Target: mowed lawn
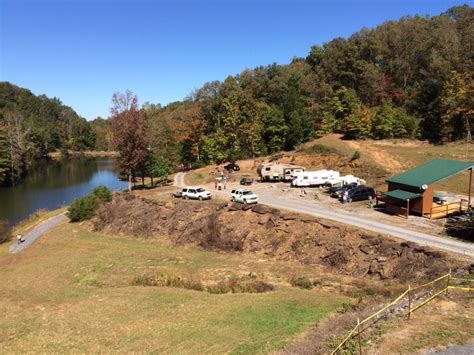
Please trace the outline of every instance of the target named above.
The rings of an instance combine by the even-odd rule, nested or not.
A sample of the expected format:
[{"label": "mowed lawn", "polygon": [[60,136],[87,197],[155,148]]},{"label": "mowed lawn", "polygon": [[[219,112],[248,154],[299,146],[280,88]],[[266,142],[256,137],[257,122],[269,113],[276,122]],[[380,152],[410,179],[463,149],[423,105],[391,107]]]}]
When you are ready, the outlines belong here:
[{"label": "mowed lawn", "polygon": [[[293,274],[313,272],[310,267],[262,260],[252,256],[219,254],[194,248],[174,247],[162,242],[109,237],[89,232],[83,226],[64,224],[45,235],[30,248],[18,255],[0,254],[0,347],[3,352],[126,351],[150,351],[174,353],[220,353],[224,352],[247,353],[264,352],[281,349],[285,344],[340,308],[343,304],[354,300],[319,289],[302,290],[289,286],[288,281]],[[231,275],[243,275],[251,272],[277,287],[274,291],[262,294],[211,294],[207,292],[165,287],[133,286],[133,277],[151,272],[170,274],[207,280],[218,280]]]}]

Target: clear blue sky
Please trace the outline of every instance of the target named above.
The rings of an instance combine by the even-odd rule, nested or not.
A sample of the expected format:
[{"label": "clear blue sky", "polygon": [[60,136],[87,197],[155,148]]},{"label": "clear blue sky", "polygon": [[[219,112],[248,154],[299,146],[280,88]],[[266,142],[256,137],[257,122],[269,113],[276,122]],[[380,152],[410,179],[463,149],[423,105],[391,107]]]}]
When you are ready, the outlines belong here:
[{"label": "clear blue sky", "polygon": [[246,68],[274,63],[287,63],[295,56],[306,56],[312,44],[321,44],[335,37],[346,37],[365,26],[371,28],[387,20],[395,20],[405,15],[437,15],[452,6],[467,3],[472,6],[472,1],[426,0],[371,1],[355,0],[300,1],[296,0],[277,1],[241,0],[202,1],[86,0],[0,0],[0,79],[29,89],[36,93],[58,98],[88,119],[108,116],[112,93],[129,89],[137,94],[141,103],[147,101],[164,104],[181,99],[207,81],[224,79],[229,74],[234,75]]}]

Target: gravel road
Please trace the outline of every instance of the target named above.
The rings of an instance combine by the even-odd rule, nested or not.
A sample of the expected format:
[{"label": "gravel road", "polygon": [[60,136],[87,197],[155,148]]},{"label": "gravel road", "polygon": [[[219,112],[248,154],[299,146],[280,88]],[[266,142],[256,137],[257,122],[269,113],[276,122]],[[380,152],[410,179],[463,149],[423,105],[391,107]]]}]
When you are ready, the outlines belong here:
[{"label": "gravel road", "polygon": [[447,347],[447,349],[443,351],[439,352],[429,352],[425,354],[429,355],[436,355],[434,354],[443,355],[470,355],[474,354],[474,341],[472,341],[464,345],[454,345]]},{"label": "gravel road", "polygon": [[59,224],[67,220],[65,213],[63,213],[49,219],[45,221],[28,232],[22,235],[24,241],[20,244],[18,244],[15,238],[15,243],[10,248],[10,253],[18,253],[30,246],[35,240],[54,227]]},{"label": "gravel road", "polygon": [[[355,214],[342,210],[336,208],[330,209],[319,206],[306,200],[296,201],[286,200],[274,192],[259,192],[259,199],[261,203],[277,208],[293,211],[327,219],[361,228],[383,234],[385,234],[409,241],[415,242],[422,246],[428,246],[465,255],[465,256],[474,257],[474,243],[467,243],[456,240],[414,231],[406,229],[402,225],[398,226],[367,218],[361,217]],[[175,175],[174,182],[174,186],[181,187],[185,185],[184,181],[185,173],[181,172]],[[227,199],[230,199],[230,191],[226,192],[222,191],[213,191],[213,193]]]}]

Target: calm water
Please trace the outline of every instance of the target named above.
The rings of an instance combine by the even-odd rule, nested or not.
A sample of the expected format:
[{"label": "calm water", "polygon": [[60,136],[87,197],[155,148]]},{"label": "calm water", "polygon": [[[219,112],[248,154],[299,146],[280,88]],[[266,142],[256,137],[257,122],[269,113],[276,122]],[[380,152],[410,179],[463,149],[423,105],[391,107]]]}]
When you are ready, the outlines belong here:
[{"label": "calm water", "polygon": [[38,209],[45,209],[52,210],[71,203],[75,198],[87,195],[95,186],[104,185],[113,190],[125,189],[127,182],[119,181],[117,173],[117,168],[114,160],[101,158],[102,159],[74,159],[63,161],[57,161],[47,162],[33,171],[16,188],[0,188],[0,219],[7,220],[12,225],[24,219]]}]

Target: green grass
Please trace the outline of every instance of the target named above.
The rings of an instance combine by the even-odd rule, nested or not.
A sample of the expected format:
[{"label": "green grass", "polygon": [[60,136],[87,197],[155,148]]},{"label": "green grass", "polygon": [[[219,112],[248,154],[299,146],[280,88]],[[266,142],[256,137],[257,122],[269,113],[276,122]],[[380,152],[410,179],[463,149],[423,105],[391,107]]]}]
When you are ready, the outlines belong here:
[{"label": "green grass", "polygon": [[[293,288],[286,283],[294,272],[311,272],[311,268],[302,265],[268,261],[263,262],[251,256],[214,253],[192,248],[175,247],[159,241],[144,241],[122,238],[107,237],[90,232],[81,226],[66,224],[58,227],[38,240],[34,245],[20,255],[0,255],[0,310],[2,317],[0,324],[0,347],[5,352],[66,352],[118,351],[192,353],[217,353],[228,352],[245,353],[266,352],[281,349],[287,342],[342,306],[349,298],[316,289],[310,291]],[[276,286],[276,291],[260,294],[214,294],[178,288],[133,286],[133,278],[147,272],[153,272],[198,277],[203,280],[218,280],[235,275],[244,275],[252,272]]]}]

